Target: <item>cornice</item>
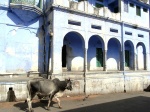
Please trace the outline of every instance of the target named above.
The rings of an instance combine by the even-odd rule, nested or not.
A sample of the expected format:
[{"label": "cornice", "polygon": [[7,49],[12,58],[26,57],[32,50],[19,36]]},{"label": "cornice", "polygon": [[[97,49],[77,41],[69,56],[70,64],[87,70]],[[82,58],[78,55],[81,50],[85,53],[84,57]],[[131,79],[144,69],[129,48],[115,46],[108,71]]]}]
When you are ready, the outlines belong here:
[{"label": "cornice", "polygon": [[116,20],[111,18],[98,15],[86,13],[82,11],[70,9],[70,8],[65,7],[58,5],[53,4],[51,8],[53,10],[57,10],[64,11],[68,13],[72,13],[78,15],[80,15],[92,18],[100,19],[105,21],[109,21],[114,23],[114,22],[118,24],[120,24],[124,23],[124,25],[126,25],[130,27],[133,27],[135,29],[139,29],[147,31],[150,31],[150,28],[146,28],[146,27],[139,26],[135,24],[130,23],[119,20]]}]

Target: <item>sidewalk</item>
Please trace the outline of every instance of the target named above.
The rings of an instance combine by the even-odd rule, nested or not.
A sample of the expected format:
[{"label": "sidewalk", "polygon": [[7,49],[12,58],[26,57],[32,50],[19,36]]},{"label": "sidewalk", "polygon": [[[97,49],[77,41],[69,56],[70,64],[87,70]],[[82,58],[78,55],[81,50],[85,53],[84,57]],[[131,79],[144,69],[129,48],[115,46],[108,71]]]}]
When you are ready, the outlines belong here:
[{"label": "sidewalk", "polygon": [[[63,107],[62,109],[59,109],[57,103],[54,103],[52,107],[51,105],[51,110],[50,112],[150,112],[150,92],[133,92],[129,93],[119,93],[100,95],[91,95],[84,101],[83,102],[84,96],[66,97],[61,98],[61,103]],[[26,105],[23,100],[18,102],[1,102],[0,105],[0,112],[25,112],[27,107],[27,103]],[[46,102],[42,103],[36,100],[34,100],[33,103],[34,112],[48,112],[44,107],[48,104]]]}]

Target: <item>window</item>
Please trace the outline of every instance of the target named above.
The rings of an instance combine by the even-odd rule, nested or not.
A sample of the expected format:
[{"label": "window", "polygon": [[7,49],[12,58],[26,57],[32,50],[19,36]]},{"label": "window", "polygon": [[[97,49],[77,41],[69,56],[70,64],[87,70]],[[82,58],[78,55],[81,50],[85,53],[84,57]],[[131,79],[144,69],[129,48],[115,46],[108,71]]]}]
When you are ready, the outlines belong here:
[{"label": "window", "polygon": [[113,28],[110,28],[110,32],[113,32],[118,33],[118,30]]},{"label": "window", "polygon": [[132,32],[125,31],[125,34],[128,35],[132,35]]},{"label": "window", "polygon": [[81,26],[81,22],[74,21],[72,20],[68,20],[68,24],[79,26]]},{"label": "window", "polygon": [[91,25],[91,28],[101,30],[101,26],[95,25]]},{"label": "window", "polygon": [[119,11],[119,7],[115,7],[114,9],[114,13],[118,13]]},{"label": "window", "polygon": [[134,7],[134,4],[132,3],[130,3],[130,7]]},{"label": "window", "polygon": [[144,36],[142,34],[138,34],[138,38],[139,37],[143,38]]},{"label": "window", "polygon": [[119,13],[120,9],[119,11],[119,2],[117,1],[113,1],[115,2],[110,2],[112,3],[108,4],[108,8],[111,12],[115,13]]},{"label": "window", "polygon": [[128,1],[125,0],[124,3],[124,12],[128,12]]},{"label": "window", "polygon": [[144,12],[148,12],[148,9],[144,8],[143,9]]},{"label": "window", "polygon": [[103,0],[96,0],[95,3],[95,7],[99,8],[104,7],[103,2]]},{"label": "window", "polygon": [[141,16],[141,8],[138,6],[136,6],[136,14],[137,16]]},{"label": "window", "polygon": [[103,2],[103,0],[96,0],[99,2]]}]

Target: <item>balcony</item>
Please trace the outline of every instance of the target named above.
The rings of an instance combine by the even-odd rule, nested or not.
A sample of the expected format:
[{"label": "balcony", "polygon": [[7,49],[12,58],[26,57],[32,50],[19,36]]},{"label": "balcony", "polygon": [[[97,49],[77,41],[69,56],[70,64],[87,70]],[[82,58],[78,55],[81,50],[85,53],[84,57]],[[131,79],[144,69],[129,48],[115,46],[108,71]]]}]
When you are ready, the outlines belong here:
[{"label": "balcony", "polygon": [[[24,21],[27,22],[41,15],[42,13],[42,9],[43,5],[42,0],[10,0],[10,6],[9,4],[11,11],[12,9],[12,13],[13,12]],[[23,17],[27,16],[26,17],[26,18]]]}]

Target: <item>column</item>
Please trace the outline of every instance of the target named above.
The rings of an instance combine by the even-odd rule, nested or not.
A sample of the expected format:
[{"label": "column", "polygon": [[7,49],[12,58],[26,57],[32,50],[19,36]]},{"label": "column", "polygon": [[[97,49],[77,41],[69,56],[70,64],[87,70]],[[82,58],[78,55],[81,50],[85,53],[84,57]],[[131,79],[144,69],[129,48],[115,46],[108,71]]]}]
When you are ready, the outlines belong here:
[{"label": "column", "polygon": [[84,51],[84,71],[86,74],[87,70],[87,48],[85,48]]},{"label": "column", "polygon": [[137,55],[138,54],[134,53],[134,69],[136,72],[137,68]]},{"label": "column", "polygon": [[103,71],[107,71],[107,62],[106,64],[107,60],[107,50],[103,50]]},{"label": "column", "polygon": [[147,63],[148,59],[148,53],[144,54],[144,59],[145,57],[144,62],[144,70],[147,70],[148,66],[148,61]]},{"label": "column", "polygon": [[121,66],[120,70],[125,71],[125,54],[123,49],[121,52],[120,50],[120,58],[121,56],[120,61],[120,68]]}]

